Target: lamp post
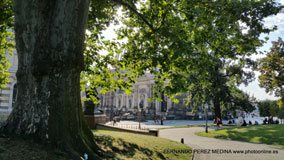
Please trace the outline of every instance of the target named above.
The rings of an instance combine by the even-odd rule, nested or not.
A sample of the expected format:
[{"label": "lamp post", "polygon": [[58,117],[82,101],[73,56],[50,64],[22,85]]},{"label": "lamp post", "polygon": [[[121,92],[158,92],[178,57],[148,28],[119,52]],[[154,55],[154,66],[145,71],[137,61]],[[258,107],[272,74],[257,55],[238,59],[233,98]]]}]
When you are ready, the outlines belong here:
[{"label": "lamp post", "polygon": [[115,94],[113,91],[111,94],[111,102],[110,115],[110,121],[112,121],[114,116],[113,114],[114,110],[113,112],[114,108],[114,98]]},{"label": "lamp post", "polygon": [[141,101],[139,104],[138,110],[138,114],[139,118],[138,116],[139,124],[138,128],[141,130],[141,113],[143,110],[143,103],[145,102]]},{"label": "lamp post", "polygon": [[208,107],[209,107],[207,103],[206,103],[204,107],[205,107],[205,117],[206,121],[205,128],[205,132],[208,133]]},{"label": "lamp post", "polygon": [[139,124],[138,127],[140,131],[141,129],[141,112],[138,108],[138,116]]}]

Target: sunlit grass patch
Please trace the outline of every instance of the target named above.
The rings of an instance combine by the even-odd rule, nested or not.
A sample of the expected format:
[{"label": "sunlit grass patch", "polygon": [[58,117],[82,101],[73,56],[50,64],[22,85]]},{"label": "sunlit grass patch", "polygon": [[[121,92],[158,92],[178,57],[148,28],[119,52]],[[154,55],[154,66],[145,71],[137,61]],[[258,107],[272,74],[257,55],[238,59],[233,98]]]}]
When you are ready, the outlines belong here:
[{"label": "sunlit grass patch", "polygon": [[196,133],[197,135],[201,136],[217,138],[227,139],[243,141],[255,143],[261,143],[274,145],[284,147],[284,125],[282,124],[280,125],[262,125],[254,126],[240,127],[221,129],[222,130],[209,131],[209,133],[202,132]]},{"label": "sunlit grass patch", "polygon": [[164,152],[169,149],[174,150],[189,151],[191,148],[183,144],[173,141],[162,138],[151,136],[135,134],[131,133],[119,132],[107,130],[95,130],[95,139],[101,148],[108,154],[106,158],[109,159],[155,159],[160,159],[183,160],[187,160],[191,159],[192,154],[188,153],[170,153]]}]

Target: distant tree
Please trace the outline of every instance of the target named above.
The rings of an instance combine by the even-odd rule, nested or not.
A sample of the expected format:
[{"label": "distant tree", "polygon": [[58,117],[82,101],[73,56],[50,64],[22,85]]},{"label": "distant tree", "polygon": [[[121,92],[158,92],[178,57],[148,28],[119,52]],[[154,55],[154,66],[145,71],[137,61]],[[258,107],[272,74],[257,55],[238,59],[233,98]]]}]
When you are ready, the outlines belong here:
[{"label": "distant tree", "polygon": [[283,105],[282,100],[275,100],[277,101],[269,100],[262,100],[264,101],[259,101],[258,104],[259,109],[260,113],[260,116],[264,116],[263,117],[267,116],[278,117],[281,121],[283,124],[284,114],[284,109]]},{"label": "distant tree", "polygon": [[[227,114],[223,114],[237,110],[242,110],[247,112],[251,112],[255,108],[253,104],[254,103],[254,99],[245,93],[241,90],[237,88],[236,84],[243,82],[247,83],[252,79],[253,75],[251,72],[247,72],[243,71],[243,66],[239,64],[230,65],[230,62],[221,61],[217,59],[218,63],[215,64],[214,68],[208,68],[208,73],[206,79],[210,80],[209,84],[206,88],[202,90],[200,85],[194,85],[195,88],[191,90],[191,101],[198,102],[202,101],[202,98],[207,97],[209,101],[211,100],[213,104],[213,109],[216,117],[221,117],[221,111],[223,116]],[[188,80],[198,84],[198,80],[194,81],[199,76],[197,75]],[[199,105],[201,104],[196,104]]]},{"label": "distant tree", "polygon": [[233,87],[231,93],[231,105],[230,110],[232,111],[237,109],[240,110],[244,111],[248,113],[253,111],[255,109],[256,99],[253,97],[249,95],[243,91],[236,87]]},{"label": "distant tree", "polygon": [[281,119],[281,122],[283,125],[284,121],[283,123],[284,115],[284,109],[282,108],[280,108],[279,111],[278,118]]},{"label": "distant tree", "polygon": [[280,97],[280,100],[283,105],[284,99],[284,44],[283,40],[280,38],[276,41],[272,42],[272,46],[270,50],[265,57],[259,60],[259,64],[258,69],[261,73],[259,77],[260,86],[266,89],[266,93],[267,92],[274,94],[276,97]]},{"label": "distant tree", "polygon": [[277,116],[278,114],[278,109],[279,109],[277,104],[276,101],[268,100],[262,100],[264,101],[259,101],[258,103],[258,107],[260,112],[260,116],[264,116],[262,117],[269,116]]},{"label": "distant tree", "polygon": [[277,103],[279,108],[278,113],[277,115],[279,119],[281,119],[282,124],[283,123],[284,115],[284,105],[283,100],[278,100]]}]

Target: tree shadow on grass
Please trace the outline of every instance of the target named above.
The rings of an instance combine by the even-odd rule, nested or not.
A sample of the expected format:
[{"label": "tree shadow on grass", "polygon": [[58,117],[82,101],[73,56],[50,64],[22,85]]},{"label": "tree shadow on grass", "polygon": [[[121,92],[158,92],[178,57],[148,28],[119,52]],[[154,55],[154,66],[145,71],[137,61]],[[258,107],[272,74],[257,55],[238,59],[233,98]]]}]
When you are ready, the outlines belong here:
[{"label": "tree shadow on grass", "polygon": [[143,156],[148,158],[146,159],[151,159],[151,158],[155,153],[159,158],[160,159],[166,159],[162,153],[155,151],[153,151],[147,148],[139,146],[136,144],[127,142],[120,138],[116,139],[110,136],[104,135],[95,135],[95,139],[96,143],[100,146],[104,153],[103,154],[105,159],[114,159],[112,158],[119,159],[116,154],[121,155],[122,155],[127,158],[132,158],[138,151],[139,153],[145,155]]},{"label": "tree shadow on grass", "polygon": [[[242,141],[250,142],[255,143],[260,143],[272,145],[276,145],[282,148],[284,148],[284,134],[283,129],[276,129],[276,127],[282,127],[280,126],[271,125],[267,126],[263,126],[259,127],[253,126],[243,127],[231,129],[229,129],[226,131],[228,135],[219,135],[215,136],[215,138],[219,138],[235,140]],[[246,129],[241,131],[240,130],[237,129]]]}]

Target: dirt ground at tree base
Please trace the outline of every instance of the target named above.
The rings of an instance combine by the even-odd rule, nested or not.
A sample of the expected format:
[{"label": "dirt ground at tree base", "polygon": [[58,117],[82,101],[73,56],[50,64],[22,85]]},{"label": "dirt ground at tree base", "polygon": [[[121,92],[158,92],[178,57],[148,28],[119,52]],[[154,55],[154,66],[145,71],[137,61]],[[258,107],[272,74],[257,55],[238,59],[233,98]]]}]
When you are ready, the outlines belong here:
[{"label": "dirt ground at tree base", "polygon": [[67,160],[65,153],[58,151],[52,149],[43,145],[39,144],[36,143],[31,140],[25,140],[18,138],[0,137],[0,160]]}]

